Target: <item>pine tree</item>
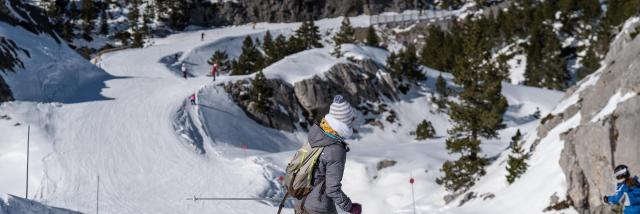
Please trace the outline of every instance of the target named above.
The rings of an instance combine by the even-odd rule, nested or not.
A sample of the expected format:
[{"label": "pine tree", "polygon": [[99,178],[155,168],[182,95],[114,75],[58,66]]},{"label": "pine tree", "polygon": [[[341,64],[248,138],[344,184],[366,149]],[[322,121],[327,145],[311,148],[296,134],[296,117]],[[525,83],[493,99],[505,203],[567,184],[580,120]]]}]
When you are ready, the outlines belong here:
[{"label": "pine tree", "polygon": [[132,37],[133,35],[132,43],[132,47],[135,48],[140,48],[144,47],[144,37],[143,33],[139,30],[137,30],[133,32]]},{"label": "pine tree", "polygon": [[511,149],[511,153],[508,157],[507,164],[506,168],[508,173],[506,177],[508,183],[511,184],[518,178],[525,173],[528,167],[526,160],[528,159],[528,155],[524,154],[524,150],[521,146],[520,143],[522,136],[520,130],[517,130],[517,133],[513,137],[510,145]]},{"label": "pine tree", "polygon": [[144,12],[142,17],[143,19],[142,33],[146,36],[144,37],[150,37],[151,35],[151,25],[153,21],[155,18],[155,7],[149,4],[145,7]]},{"label": "pine tree", "polygon": [[561,90],[565,89],[570,78],[569,74],[565,67],[566,63],[564,58],[561,54],[561,46],[553,31],[548,27],[542,26],[535,29],[532,33],[529,46],[526,48],[527,58],[527,63],[525,73],[525,85],[548,88],[550,89]]},{"label": "pine tree", "polygon": [[330,54],[335,57],[338,58],[342,57],[341,48],[342,45],[340,44],[336,45],[335,44],[334,48]]},{"label": "pine tree", "polygon": [[53,22],[54,26],[59,27],[63,24],[64,20],[64,18],[63,20],[64,15],[63,13],[64,9],[68,3],[64,1],[48,0],[47,0],[45,5],[46,15],[50,17]]},{"label": "pine tree", "polygon": [[288,38],[287,45],[285,56],[290,55],[305,50],[305,47],[303,43],[302,39],[296,36],[292,36]]},{"label": "pine tree", "polygon": [[403,72],[402,73],[402,68],[399,62],[399,54],[394,53],[396,52],[391,52],[389,56],[387,58],[387,70],[389,70],[394,78],[399,79],[401,76]]},{"label": "pine tree", "polygon": [[225,62],[228,61],[228,54],[224,51],[216,50],[212,55],[207,62],[209,65],[213,65],[216,63],[220,64]]},{"label": "pine tree", "polygon": [[342,22],[341,25],[340,29],[333,38],[334,42],[336,46],[346,43],[355,43],[356,39],[355,38],[355,32],[352,26],[348,17],[345,17]]},{"label": "pine tree", "polygon": [[258,71],[252,81],[252,87],[250,91],[250,96],[252,101],[255,102],[255,107],[258,112],[262,113],[266,113],[270,106],[269,98],[272,97],[273,91],[269,86],[266,78],[262,71]]},{"label": "pine tree", "polygon": [[275,55],[273,60],[278,61],[282,59],[288,55],[287,46],[287,40],[285,36],[281,34],[279,34],[274,41],[274,47]]},{"label": "pine tree", "polygon": [[373,26],[369,26],[367,31],[367,35],[365,44],[368,46],[376,47],[380,47],[379,40],[374,27]]},{"label": "pine tree", "polygon": [[502,117],[508,105],[506,100],[501,94],[502,72],[498,71],[499,67],[493,59],[489,40],[481,32],[482,27],[479,23],[466,20],[463,32],[463,54],[457,57],[456,64],[452,70],[454,83],[462,87],[463,91],[459,95],[459,102],[449,102],[450,110],[450,117],[454,126],[448,130],[450,136],[446,141],[446,148],[451,153],[458,153],[460,156],[458,160],[446,161],[440,170],[445,174],[435,181],[439,184],[444,185],[445,189],[455,192],[463,191],[474,185],[477,180],[485,174],[484,167],[488,164],[488,160],[480,155],[481,149],[481,138],[489,139],[498,137],[497,130],[503,128]]},{"label": "pine tree", "polygon": [[100,34],[104,35],[108,35],[109,33],[109,27],[108,23],[107,10],[103,10],[101,14],[100,21],[100,30],[99,28]]},{"label": "pine tree", "polygon": [[446,57],[449,55],[444,51],[446,51],[445,46],[450,45],[445,42],[445,38],[446,34],[438,25],[430,25],[428,28],[428,34],[425,40],[425,44],[422,49],[421,54],[421,63],[436,70],[445,71],[447,70],[447,64]]},{"label": "pine tree", "polygon": [[144,34],[143,29],[140,28],[139,20],[140,18],[140,9],[139,11],[140,4],[140,0],[132,0],[129,8],[128,19],[130,23],[130,29],[131,27],[133,33],[132,34],[133,38],[132,39],[132,47],[135,48],[140,48],[144,46]]},{"label": "pine tree", "polygon": [[446,81],[445,80],[442,75],[443,74],[440,74],[437,79],[436,82],[436,92],[442,96],[445,97],[447,97],[449,92]]},{"label": "pine tree", "polygon": [[69,13],[68,11],[69,17],[69,21],[77,20],[78,18],[78,14],[81,12],[78,10],[78,6],[75,1],[71,1],[69,5]]},{"label": "pine tree", "polygon": [[436,133],[434,128],[431,122],[426,120],[423,120],[417,127],[415,132],[416,134],[416,140],[424,140],[426,139],[435,137]]},{"label": "pine tree", "polygon": [[93,1],[91,0],[82,0],[82,11],[81,11],[83,23],[83,30],[85,37],[89,37],[94,28],[94,24],[93,22],[95,15],[94,9],[93,6]]},{"label": "pine tree", "polygon": [[270,65],[280,60],[279,55],[281,54],[277,53],[280,51],[277,49],[282,47],[277,47],[275,42],[273,40],[270,31],[267,31],[264,37],[263,38],[263,42],[262,47],[264,51],[265,55],[265,65]]},{"label": "pine tree", "polygon": [[189,13],[189,9],[191,1],[169,0],[156,0],[155,4],[157,11],[157,15],[159,20],[168,24],[172,29],[179,30],[183,30],[188,24],[190,17]]},{"label": "pine tree", "polygon": [[299,29],[296,30],[296,34],[295,37],[299,39],[303,48],[303,50],[306,50],[314,48],[319,48],[323,47],[321,43],[320,42],[321,37],[319,31],[319,29],[315,24],[313,20],[311,20],[303,22]]},{"label": "pine tree", "polygon": [[264,60],[262,55],[255,45],[251,37],[247,36],[243,41],[242,52],[237,61],[232,67],[232,75],[243,75],[250,74],[262,69],[263,64]]},{"label": "pine tree", "polygon": [[403,54],[401,58],[401,62],[403,66],[403,72],[409,80],[415,81],[419,81],[426,80],[426,77],[420,68],[419,60],[416,52],[417,52],[415,47],[413,44],[409,44]]},{"label": "pine tree", "polygon": [[123,46],[127,46],[129,44],[129,40],[131,36],[131,34],[127,31],[121,31],[116,33],[115,34],[115,38],[119,40]]},{"label": "pine tree", "polygon": [[582,61],[583,67],[579,68],[577,72],[577,79],[580,80],[597,70],[600,66],[600,60],[596,54],[592,47],[589,47]]},{"label": "pine tree", "polygon": [[436,92],[440,95],[434,100],[439,110],[446,108],[446,105],[448,100],[449,90],[447,86],[447,84],[445,80],[442,76],[442,74],[440,74],[437,79],[436,82]]},{"label": "pine tree", "polygon": [[74,34],[74,30],[73,25],[71,22],[67,21],[68,22],[64,22],[62,26],[63,27],[62,32],[62,36],[65,41],[70,42],[71,42],[73,37],[75,36]]},{"label": "pine tree", "polygon": [[218,63],[219,67],[218,73],[226,73],[229,69],[230,63],[228,58],[228,54],[224,51],[216,50],[214,53],[207,62],[209,65],[213,65],[216,63]]}]

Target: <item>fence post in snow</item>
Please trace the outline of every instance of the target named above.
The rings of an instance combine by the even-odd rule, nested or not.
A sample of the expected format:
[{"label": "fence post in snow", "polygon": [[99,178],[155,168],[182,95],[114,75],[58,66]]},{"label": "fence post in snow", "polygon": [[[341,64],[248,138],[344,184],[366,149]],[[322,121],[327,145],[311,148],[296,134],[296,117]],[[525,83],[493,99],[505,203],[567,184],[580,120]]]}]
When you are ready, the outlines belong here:
[{"label": "fence post in snow", "polygon": [[97,183],[96,198],[96,214],[100,213],[99,212],[99,186],[100,180],[98,175],[97,178]]},{"label": "fence post in snow", "polygon": [[26,184],[25,199],[28,199],[28,195],[29,177],[29,156],[30,138],[30,125],[28,125],[27,143],[27,151],[26,170]]},{"label": "fence post in snow", "polygon": [[409,181],[411,186],[412,195],[413,207],[413,213],[416,214],[415,200],[414,187],[414,183],[415,181],[411,174],[411,177]]}]

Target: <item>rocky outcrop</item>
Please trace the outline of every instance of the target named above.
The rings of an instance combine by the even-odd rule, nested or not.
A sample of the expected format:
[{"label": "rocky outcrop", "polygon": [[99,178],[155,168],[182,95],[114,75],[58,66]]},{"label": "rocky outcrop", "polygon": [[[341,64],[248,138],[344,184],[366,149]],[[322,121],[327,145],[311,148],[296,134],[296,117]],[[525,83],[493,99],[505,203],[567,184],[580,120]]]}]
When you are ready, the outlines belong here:
[{"label": "rocky outcrop", "polygon": [[415,1],[397,0],[292,0],[271,0],[265,1],[241,0],[239,1],[226,1],[222,3],[205,3],[201,4],[196,7],[191,7],[191,19],[190,23],[201,26],[215,26],[235,24],[241,24],[251,22],[296,22],[306,20],[311,18],[316,20],[323,18],[328,18],[342,16],[354,16],[362,14],[377,14],[383,12],[392,11],[396,12],[415,8]]},{"label": "rocky outcrop", "polygon": [[567,132],[561,136],[565,143],[561,156],[560,164],[566,176],[568,187],[568,198],[575,208],[581,213],[609,213],[609,207],[604,205],[601,199],[603,195],[612,194],[615,190],[615,180],[613,174],[613,167],[619,164],[627,164],[635,175],[640,172],[640,144],[638,143],[640,126],[640,74],[637,67],[640,62],[638,55],[640,48],[640,37],[632,38],[630,34],[638,23],[638,19],[627,22],[626,26],[611,45],[611,49],[604,61],[604,67],[584,80],[568,92],[563,102],[570,105],[566,108],[558,110],[555,115],[549,117],[538,130],[538,137],[544,137],[546,133],[562,121],[576,114],[581,114],[581,121],[578,127]]},{"label": "rocky outcrop", "polygon": [[266,126],[273,128],[292,132],[300,121],[299,115],[294,113],[300,112],[300,109],[296,99],[293,94],[293,88],[281,80],[277,79],[267,79],[267,84],[273,91],[273,97],[270,98],[270,107],[266,112],[261,112],[256,109],[256,103],[252,101],[249,92],[251,88],[250,80],[242,80],[225,85],[225,91],[230,94],[234,100],[245,112],[248,116],[260,124]]},{"label": "rocky outcrop", "polygon": [[370,60],[365,60],[354,63],[340,63],[335,65],[322,75],[323,77],[317,76],[297,82],[293,86],[278,79],[271,79],[267,80],[270,88],[274,89],[273,96],[270,100],[271,104],[269,110],[263,113],[255,110],[255,104],[251,99],[249,93],[251,87],[250,80],[242,80],[224,85],[225,89],[249,117],[261,124],[269,127],[287,131],[292,131],[298,128],[305,128],[310,124],[320,119],[328,110],[334,95],[341,94],[354,106],[358,106],[363,103],[372,103],[379,102],[382,96],[392,99],[397,99],[397,94],[391,80],[381,66]]}]

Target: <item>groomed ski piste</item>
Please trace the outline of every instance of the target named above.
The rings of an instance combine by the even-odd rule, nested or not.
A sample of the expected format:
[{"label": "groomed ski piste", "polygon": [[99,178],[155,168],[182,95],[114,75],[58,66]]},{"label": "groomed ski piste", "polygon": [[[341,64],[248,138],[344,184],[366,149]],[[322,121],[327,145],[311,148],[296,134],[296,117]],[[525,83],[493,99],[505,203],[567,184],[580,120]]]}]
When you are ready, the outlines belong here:
[{"label": "groomed ski piste", "polygon": [[[255,29],[248,25],[185,32],[153,40],[151,47],[123,50],[102,55],[96,65],[113,77],[105,81],[99,98],[72,102],[43,103],[24,101],[5,103],[0,106],[0,116],[9,115],[12,119],[0,121],[0,134],[11,143],[0,143],[0,192],[23,196],[26,125],[31,125],[32,148],[29,197],[44,204],[84,212],[95,212],[97,196],[99,211],[105,213],[276,213],[276,203],[249,201],[187,201],[192,197],[281,197],[282,193],[278,179],[292,154],[305,140],[306,134],[301,131],[290,133],[264,127],[249,119],[219,84],[253,76],[221,76],[214,82],[207,76],[210,66],[205,62],[215,50],[226,50],[230,57],[238,57],[242,39],[248,35],[259,38],[268,30],[273,34],[291,34],[301,23],[258,23]],[[566,186],[558,161],[563,144],[558,135],[576,124],[575,117],[543,139],[530,160],[530,169],[510,187],[505,181],[505,161],[511,136],[520,128],[529,146],[536,139],[535,130],[540,121],[532,116],[538,108],[543,116],[552,111],[561,98],[563,93],[504,83],[503,92],[510,105],[505,117],[506,128],[500,131],[500,139],[483,141],[483,153],[494,160],[487,170],[487,175],[471,190],[479,194],[488,193],[496,194],[494,199],[475,199],[460,207],[460,198],[446,205],[443,197],[449,193],[434,182],[444,161],[456,157],[447,153],[444,142],[450,123],[446,114],[438,113],[429,96],[435,89],[435,80],[440,72],[425,68],[428,79],[395,102],[387,102],[388,106],[398,113],[398,123],[383,121],[384,129],[369,125],[358,126],[359,138],[351,140],[342,188],[353,201],[363,204],[364,213],[413,213],[410,177],[416,180],[414,185],[417,213],[539,213],[550,204],[550,195],[565,198]],[[309,50],[289,56],[263,70],[267,78],[280,78],[291,84],[323,73],[335,63],[348,62],[345,58],[337,59],[329,54],[332,49],[327,36],[323,41],[325,48]],[[384,65],[388,52],[381,49],[354,45],[343,45],[344,55],[359,58],[369,58]],[[416,141],[409,134],[423,118],[432,121],[438,137],[424,141]],[[338,29],[342,18],[317,20],[321,33]],[[351,17],[354,27],[368,26],[368,16]],[[396,166],[377,170],[375,165],[382,160],[397,160]],[[179,64],[188,63],[191,77],[185,80],[179,74]],[[198,106],[188,105],[187,96],[198,93]],[[197,152],[192,142],[201,142],[205,153]],[[556,213],[575,213],[570,208]],[[451,86],[452,76],[443,74]],[[204,42],[199,40],[202,31],[206,34]],[[178,61],[169,60],[178,53]],[[284,213],[294,213],[289,206]]]}]

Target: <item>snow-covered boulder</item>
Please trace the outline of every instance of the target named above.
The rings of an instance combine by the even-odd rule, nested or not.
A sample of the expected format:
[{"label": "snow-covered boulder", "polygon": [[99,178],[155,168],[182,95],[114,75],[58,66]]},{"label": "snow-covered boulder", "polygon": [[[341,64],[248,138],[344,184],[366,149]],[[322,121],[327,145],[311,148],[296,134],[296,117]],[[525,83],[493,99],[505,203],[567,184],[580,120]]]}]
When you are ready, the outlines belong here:
[{"label": "snow-covered boulder", "polygon": [[539,129],[538,137],[544,138],[548,131],[553,129],[564,121],[579,114],[581,119],[578,126],[561,134],[565,144],[561,154],[560,164],[565,174],[568,188],[568,198],[576,209],[581,213],[607,213],[609,207],[604,205],[601,199],[603,195],[612,194],[615,190],[615,181],[612,168],[619,164],[625,164],[629,166],[634,174],[640,172],[640,157],[638,153],[640,146],[638,142],[640,126],[640,97],[636,96],[640,93],[640,73],[637,66],[640,61],[636,54],[640,48],[640,37],[633,38],[631,33],[640,23],[640,18],[633,18],[627,21],[622,31],[611,44],[611,49],[604,60],[603,67],[568,91],[565,97]]},{"label": "snow-covered boulder", "polygon": [[47,206],[35,201],[30,200],[10,195],[0,193],[0,214],[80,214],[80,212],[73,211],[65,209]]}]

